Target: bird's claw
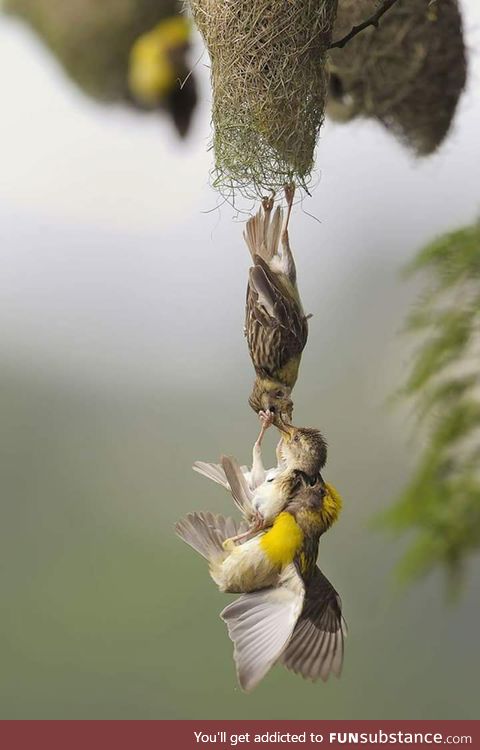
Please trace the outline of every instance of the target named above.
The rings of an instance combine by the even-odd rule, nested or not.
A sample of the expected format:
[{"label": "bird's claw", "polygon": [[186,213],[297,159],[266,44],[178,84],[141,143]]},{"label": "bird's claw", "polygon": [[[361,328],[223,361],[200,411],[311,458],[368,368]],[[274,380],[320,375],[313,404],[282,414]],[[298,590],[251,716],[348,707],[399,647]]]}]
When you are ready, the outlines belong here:
[{"label": "bird's claw", "polygon": [[268,409],[264,411],[262,410],[257,413],[264,429],[268,429],[272,425],[274,421],[274,413]]},{"label": "bird's claw", "polygon": [[275,191],[271,190],[271,196],[267,196],[263,197],[262,202],[262,206],[265,214],[268,215],[270,214],[272,210],[274,205],[275,195]]},{"label": "bird's claw", "polygon": [[295,192],[295,186],[294,182],[289,184],[285,184],[284,187],[284,192],[288,208],[292,208],[291,207],[293,203]]},{"label": "bird's claw", "polygon": [[258,511],[254,511],[253,518],[250,527],[244,532],[223,541],[222,546],[225,551],[229,553],[237,546],[237,543],[246,541],[265,528],[265,522],[263,516]]},{"label": "bird's claw", "polygon": [[233,537],[225,540],[222,544],[222,546],[225,551],[230,553],[234,549],[236,545],[236,541],[237,537]]}]

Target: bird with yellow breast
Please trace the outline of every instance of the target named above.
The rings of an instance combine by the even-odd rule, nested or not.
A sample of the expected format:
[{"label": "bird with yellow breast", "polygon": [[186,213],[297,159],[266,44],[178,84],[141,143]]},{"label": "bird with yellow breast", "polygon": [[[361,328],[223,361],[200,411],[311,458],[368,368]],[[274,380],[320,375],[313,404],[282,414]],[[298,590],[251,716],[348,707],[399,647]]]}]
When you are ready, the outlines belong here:
[{"label": "bird with yellow breast", "polygon": [[247,691],[253,689],[278,659],[288,668],[310,679],[327,679],[330,673],[340,674],[343,658],[344,623],[338,594],[316,565],[320,537],[336,520],[341,508],[341,499],[336,490],[319,478],[314,485],[307,484],[299,475],[298,484],[285,508],[274,520],[271,528],[262,531],[240,544],[230,539],[242,531],[243,525],[226,518],[208,513],[191,513],[176,525],[177,535],[207,560],[211,577],[222,592],[243,594],[240,598],[225,608],[221,614],[234,645],[234,654],[240,686]]}]

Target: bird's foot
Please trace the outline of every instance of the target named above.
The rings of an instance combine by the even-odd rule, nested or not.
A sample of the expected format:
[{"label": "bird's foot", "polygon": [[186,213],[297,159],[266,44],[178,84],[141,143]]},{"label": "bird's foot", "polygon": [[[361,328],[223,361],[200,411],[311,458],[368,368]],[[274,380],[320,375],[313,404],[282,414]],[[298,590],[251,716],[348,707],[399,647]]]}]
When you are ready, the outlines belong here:
[{"label": "bird's foot", "polygon": [[285,184],[284,187],[284,191],[285,197],[287,204],[287,208],[291,209],[293,203],[295,192],[295,186],[294,182],[289,184]]},{"label": "bird's foot", "polygon": [[236,541],[239,537],[233,537],[225,540],[222,544],[223,550],[229,553],[232,552],[236,545]]},{"label": "bird's foot", "polygon": [[222,544],[224,551],[231,552],[239,542],[244,542],[265,528],[265,523],[262,515],[257,510],[254,514],[252,523],[247,531],[227,539]]},{"label": "bird's foot", "polygon": [[269,410],[262,410],[257,413],[262,424],[262,428],[265,430],[269,428],[273,424],[274,420],[274,415],[273,411]]},{"label": "bird's foot", "polygon": [[247,531],[237,535],[229,538],[224,541],[222,545],[224,550],[230,552],[234,549],[238,542],[242,542],[248,539],[252,532],[251,527]]},{"label": "bird's foot", "polygon": [[295,193],[295,183],[291,183],[284,186],[284,192],[287,205],[287,215],[283,235],[284,233],[284,240],[288,240],[288,227],[293,204],[294,197]]},{"label": "bird's foot", "polygon": [[256,442],[256,447],[260,448],[264,435],[267,429],[272,425],[274,420],[274,413],[268,410],[266,411],[259,411],[258,414],[261,423],[261,427],[259,435]]},{"label": "bird's foot", "polygon": [[264,213],[268,216],[270,215],[272,210],[273,210],[275,195],[275,191],[271,190],[271,196],[269,197],[264,197],[262,200],[262,205]]},{"label": "bird's foot", "polygon": [[253,518],[253,522],[250,528],[250,533],[256,533],[263,530],[265,527],[265,521],[262,515],[259,511],[255,511]]}]

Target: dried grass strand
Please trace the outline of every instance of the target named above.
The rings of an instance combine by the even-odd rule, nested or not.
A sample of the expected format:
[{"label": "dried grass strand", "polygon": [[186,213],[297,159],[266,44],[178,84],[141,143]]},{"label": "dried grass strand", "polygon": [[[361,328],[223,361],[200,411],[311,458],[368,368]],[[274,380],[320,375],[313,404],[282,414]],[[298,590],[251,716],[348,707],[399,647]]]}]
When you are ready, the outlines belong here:
[{"label": "dried grass strand", "polygon": [[191,11],[208,49],[211,60],[213,143],[215,162],[213,184],[222,194],[231,196],[238,190],[245,198],[255,198],[271,190],[278,191],[286,183],[295,182],[306,190],[313,167],[315,147],[323,120],[327,88],[326,51],[330,43],[337,5],[335,0],[190,0]]}]

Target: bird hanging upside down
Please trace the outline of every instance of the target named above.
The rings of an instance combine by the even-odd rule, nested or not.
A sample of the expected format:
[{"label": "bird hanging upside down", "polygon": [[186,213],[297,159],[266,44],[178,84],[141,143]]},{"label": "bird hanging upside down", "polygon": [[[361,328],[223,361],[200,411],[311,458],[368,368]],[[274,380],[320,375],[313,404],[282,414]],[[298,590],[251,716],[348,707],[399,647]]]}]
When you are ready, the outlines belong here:
[{"label": "bird hanging upside down", "polygon": [[294,186],[285,186],[285,192],[288,209],[285,225],[282,230],[283,210],[278,206],[272,216],[274,200],[266,197],[258,213],[247,222],[244,238],[249,248],[254,265],[250,268],[246,299],[245,333],[256,376],[249,403],[256,412],[272,410],[276,418],[291,419],[293,407],[291,392],[297,380],[301,357],[308,335],[308,317],[304,313],[297,286],[295,261],[289,243],[288,226],[294,195]]},{"label": "bird hanging upside down", "polygon": [[[274,418],[271,412],[260,412],[259,417],[262,423],[260,433],[254,445],[252,468],[250,472],[247,467],[241,467],[233,457],[223,456],[220,465],[206,462],[195,462],[193,469],[230,490],[235,503],[249,524],[249,528],[234,540],[243,539],[271,525],[276,517],[283,509],[299,488],[306,485],[315,485],[319,479],[323,482],[320,473],[326,463],[327,451],[326,443],[320,432],[312,428],[301,428],[282,424],[281,430],[282,436],[277,446],[277,467],[265,471],[261,451],[262,440],[266,430],[271,426]],[[332,486],[325,483],[325,487],[328,493]]]},{"label": "bird hanging upside down", "polygon": [[[244,524],[208,513],[192,513],[176,524],[177,535],[207,560],[211,576],[222,592],[244,594],[220,613],[234,644],[234,657],[241,688],[252,690],[278,660],[289,669],[311,680],[327,679],[331,672],[340,676],[343,659],[345,629],[340,598],[333,587],[316,565],[320,537],[337,518],[341,508],[341,500],[337,492],[327,490],[320,476],[314,485],[303,485],[293,493],[282,512],[275,518],[271,527],[240,544],[231,539],[241,534]],[[245,504],[243,514],[247,519],[254,511]]]}]

